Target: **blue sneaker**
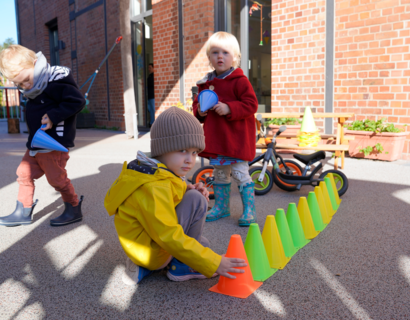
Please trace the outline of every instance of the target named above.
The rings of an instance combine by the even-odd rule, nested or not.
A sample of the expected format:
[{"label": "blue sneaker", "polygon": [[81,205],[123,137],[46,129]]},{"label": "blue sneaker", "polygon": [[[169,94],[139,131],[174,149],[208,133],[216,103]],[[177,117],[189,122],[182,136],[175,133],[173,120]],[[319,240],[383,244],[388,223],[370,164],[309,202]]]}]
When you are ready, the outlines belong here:
[{"label": "blue sneaker", "polygon": [[[175,258],[173,258],[170,263],[169,265],[169,269],[167,272],[167,276],[170,280],[175,281],[186,281],[192,279],[206,279],[207,277],[197,272],[185,264],[179,261]],[[212,275],[216,277],[217,274]]]},{"label": "blue sneaker", "polygon": [[127,258],[125,271],[122,277],[123,282],[128,285],[134,285],[140,283],[142,279],[152,273],[153,272],[143,267],[139,266],[134,263],[128,258]]}]

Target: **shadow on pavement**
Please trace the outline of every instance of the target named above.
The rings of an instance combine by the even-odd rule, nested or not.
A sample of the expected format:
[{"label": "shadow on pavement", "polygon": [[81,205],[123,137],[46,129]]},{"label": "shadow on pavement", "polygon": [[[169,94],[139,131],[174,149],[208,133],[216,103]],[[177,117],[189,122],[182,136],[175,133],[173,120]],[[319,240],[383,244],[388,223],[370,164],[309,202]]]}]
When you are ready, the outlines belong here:
[{"label": "shadow on pavement", "polygon": [[[307,246],[296,254],[285,269],[278,272],[263,284],[260,292],[243,300],[208,292],[209,287],[217,283],[218,279],[177,283],[169,281],[165,276],[164,271],[156,272],[136,287],[128,287],[122,283],[121,278],[125,256],[118,241],[112,218],[108,216],[103,206],[103,200],[106,192],[121,170],[121,164],[109,164],[99,167],[99,173],[72,180],[79,194],[85,194],[83,206],[84,218],[83,222],[63,227],[53,228],[49,226],[49,220],[63,212],[62,202],[60,198],[35,214],[31,231],[0,254],[0,294],[10,313],[4,315],[15,318],[40,305],[45,317],[60,318],[199,318],[278,318],[284,316],[291,318],[309,317],[330,318],[353,317],[349,310],[311,264],[311,258],[322,263],[333,275],[339,274],[336,281],[350,294],[370,317],[376,318],[382,315],[373,308],[374,304],[386,298],[392,302],[385,315],[403,316],[407,307],[406,293],[410,287],[397,266],[397,257],[410,254],[406,244],[410,222],[409,204],[393,196],[409,186],[385,183],[372,183],[372,188],[383,190],[374,194],[368,192],[368,201],[364,201],[359,195],[369,188],[369,182],[351,179],[349,189],[344,197],[340,208],[327,228]],[[282,195],[291,196],[296,201],[301,196],[306,196],[308,189],[290,194],[276,188],[267,195],[256,198],[261,231],[267,215],[272,213],[261,208],[284,207],[290,198],[281,199]],[[12,232],[25,227],[1,228],[0,232]],[[219,229],[222,223],[207,224],[206,228]],[[274,298],[278,300],[279,309],[270,307]],[[369,210],[369,200],[378,210]],[[382,272],[372,272],[372,266],[377,266]],[[221,228],[224,237],[229,239],[230,235]],[[219,241],[211,238],[211,244]],[[21,290],[25,295],[16,295]],[[381,216],[380,210],[385,210]]]}]

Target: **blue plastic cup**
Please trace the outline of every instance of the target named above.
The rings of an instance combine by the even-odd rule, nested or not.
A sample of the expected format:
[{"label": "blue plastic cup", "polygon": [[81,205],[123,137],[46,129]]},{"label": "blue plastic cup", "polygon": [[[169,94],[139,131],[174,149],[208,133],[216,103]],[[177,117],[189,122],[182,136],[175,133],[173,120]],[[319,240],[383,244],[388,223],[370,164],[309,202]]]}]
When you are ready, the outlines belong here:
[{"label": "blue plastic cup", "polygon": [[42,130],[41,129],[46,127],[46,125],[42,125],[40,129],[39,128],[32,139],[31,146],[33,148],[41,148],[51,150],[66,152],[68,152],[68,149],[66,148]]},{"label": "blue plastic cup", "polygon": [[200,104],[200,109],[202,113],[203,113],[208,110],[215,106],[218,102],[218,95],[213,91],[208,89],[204,89],[206,90],[201,91],[198,96],[198,100]]}]

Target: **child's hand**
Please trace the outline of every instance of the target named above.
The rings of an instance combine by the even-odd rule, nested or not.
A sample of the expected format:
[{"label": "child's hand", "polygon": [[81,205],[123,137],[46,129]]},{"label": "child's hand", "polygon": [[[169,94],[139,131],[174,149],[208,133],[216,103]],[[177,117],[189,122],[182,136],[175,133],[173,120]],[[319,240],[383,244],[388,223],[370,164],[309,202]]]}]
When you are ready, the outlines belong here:
[{"label": "child's hand", "polygon": [[222,255],[222,259],[220,264],[216,272],[217,273],[222,276],[226,277],[230,279],[235,279],[237,278],[233,275],[229,274],[228,272],[233,273],[243,273],[246,271],[243,269],[237,269],[237,267],[246,267],[247,265],[244,259],[234,258],[228,258],[224,256],[226,255]]},{"label": "child's hand", "polygon": [[198,102],[198,110],[197,110],[199,115],[202,117],[208,116],[207,115],[208,110],[203,113],[202,113],[200,109],[200,105]]},{"label": "child's hand", "polygon": [[200,182],[196,184],[191,184],[187,186],[187,190],[195,189],[199,191],[207,200],[209,203],[209,192],[206,187],[205,188],[202,182]]},{"label": "child's hand", "polygon": [[41,123],[48,125],[44,128],[41,128],[41,130],[45,131],[52,128],[53,124],[51,120],[49,118],[47,114],[46,114],[44,115],[43,115]]},{"label": "child's hand", "polygon": [[220,102],[219,102],[211,109],[214,110],[218,115],[222,116],[227,115],[231,113],[231,111],[228,105],[224,103]]}]

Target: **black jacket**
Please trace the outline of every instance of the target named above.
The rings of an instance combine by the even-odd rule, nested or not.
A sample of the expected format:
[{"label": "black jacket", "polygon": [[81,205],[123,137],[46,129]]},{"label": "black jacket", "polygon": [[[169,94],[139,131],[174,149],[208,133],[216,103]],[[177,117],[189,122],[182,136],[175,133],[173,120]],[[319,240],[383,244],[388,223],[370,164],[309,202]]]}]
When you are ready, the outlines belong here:
[{"label": "black jacket", "polygon": [[74,141],[76,133],[76,114],[82,110],[86,102],[72,76],[71,72],[68,68],[56,66],[52,68],[52,72],[47,87],[40,95],[33,99],[28,99],[26,107],[26,119],[29,132],[29,137],[26,145],[29,150],[38,150],[38,148],[31,148],[32,139],[37,130],[41,127],[41,121],[44,114],[48,115],[53,124],[52,128],[45,132],[67,148],[74,147]]}]

